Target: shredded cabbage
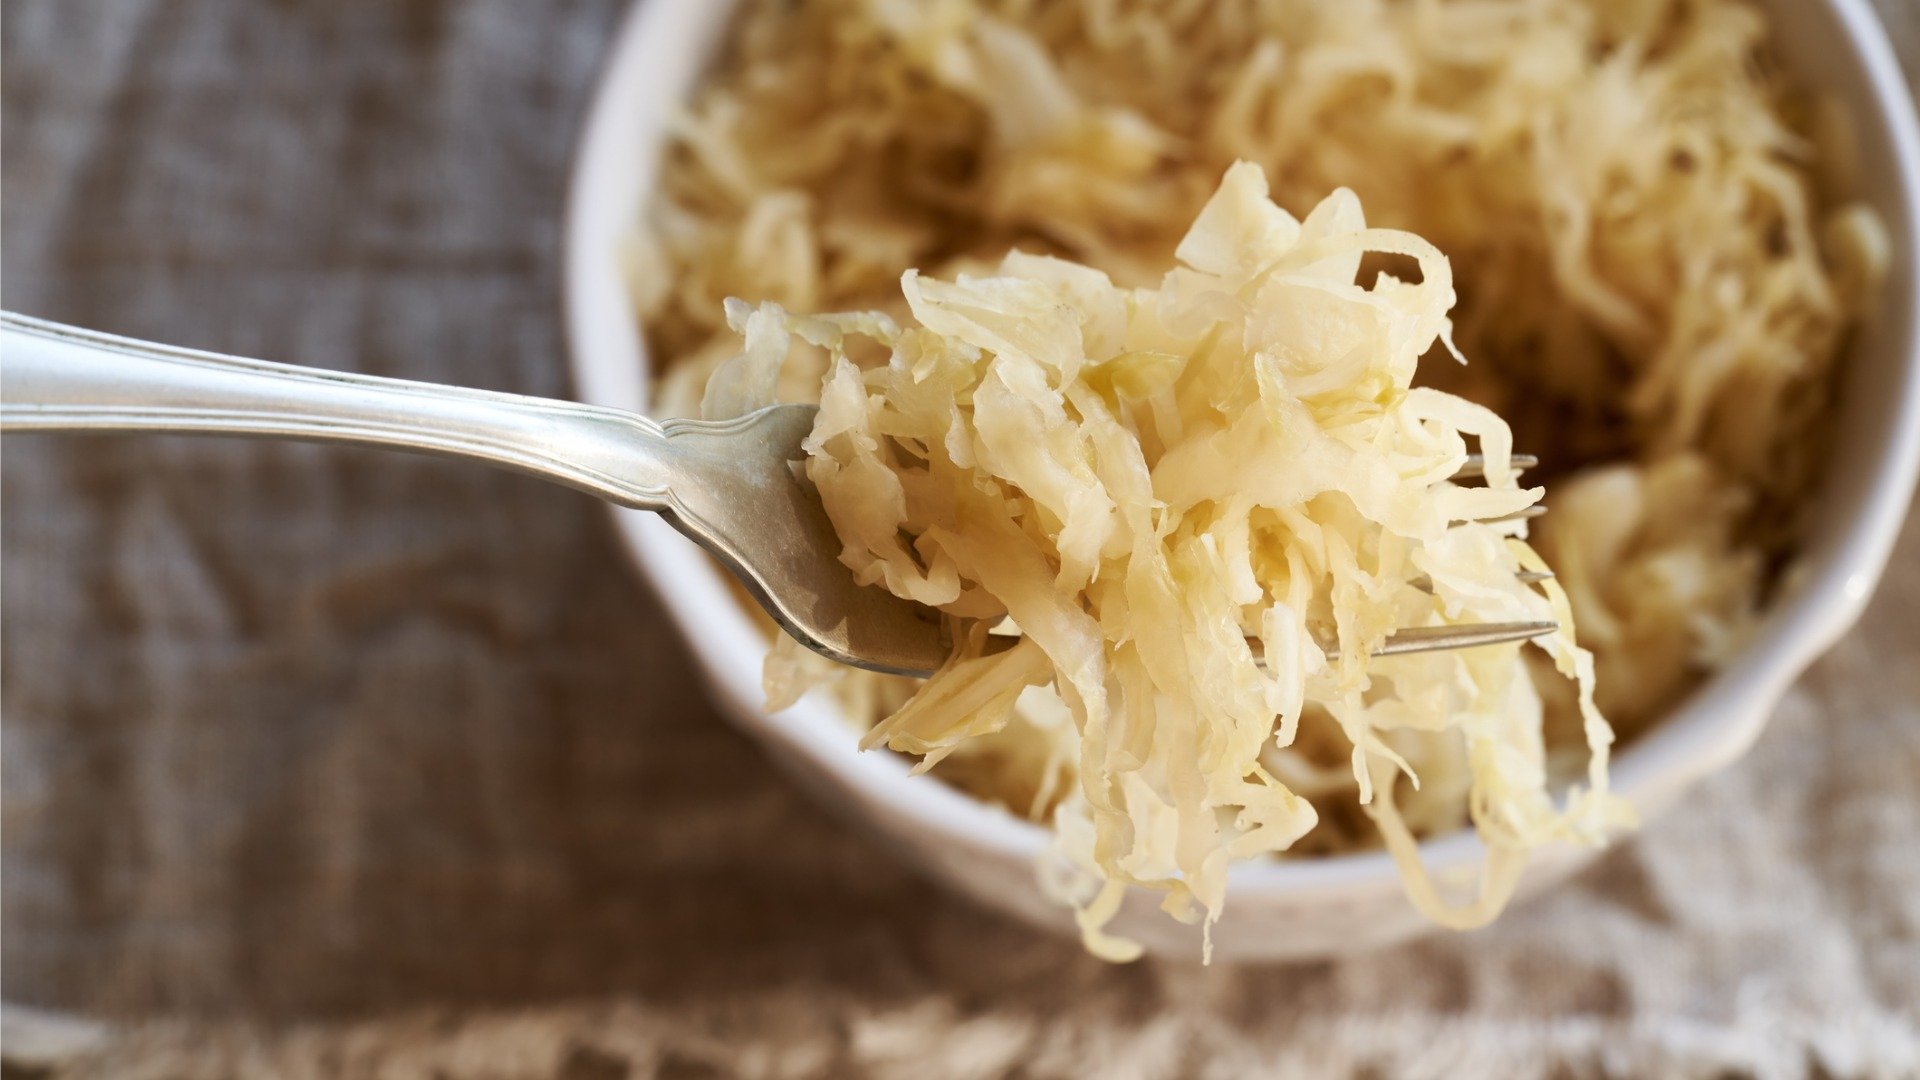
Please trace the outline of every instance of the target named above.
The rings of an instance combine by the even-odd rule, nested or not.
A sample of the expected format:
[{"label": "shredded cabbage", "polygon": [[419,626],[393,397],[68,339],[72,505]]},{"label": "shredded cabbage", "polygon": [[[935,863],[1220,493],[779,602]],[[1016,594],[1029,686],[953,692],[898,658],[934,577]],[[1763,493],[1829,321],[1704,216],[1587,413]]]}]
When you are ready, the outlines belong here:
[{"label": "shredded cabbage", "polygon": [[[1420,379],[1496,410],[1554,472],[1552,507],[1537,536],[1594,653],[1596,702],[1629,738],[1739,644],[1799,532],[1839,344],[1887,265],[1886,233],[1870,210],[1831,197],[1847,186],[1844,133],[1786,86],[1765,55],[1762,16],[1737,0],[746,0],[728,49],[683,119],[632,262],[635,296],[660,373],[663,411],[695,413],[714,370],[740,354],[786,349],[784,366],[748,365],[763,380],[738,399],[815,400],[842,358],[868,379],[915,330],[901,273],[917,266],[923,307],[990,279],[1089,281],[1059,268],[995,267],[1010,248],[1064,257],[1129,288],[1154,285],[1232,161],[1264,166],[1278,203],[1302,215],[1338,187],[1356,191],[1374,223],[1419,234],[1450,257],[1460,293],[1452,335],[1475,364],[1425,363]],[[1458,736],[1403,727],[1384,740],[1422,779],[1391,783],[1355,766],[1350,717],[1308,699],[1258,759],[1267,776],[1311,805],[1318,823],[1287,850],[1307,855],[1381,844],[1409,852],[1415,840],[1479,821],[1472,771]],[[903,736],[940,744],[939,775],[1095,846],[1099,806],[1059,814],[1085,752],[1066,703],[1044,688],[1001,691],[1002,730],[949,743],[926,709]],[[1112,477],[1096,473],[1112,510],[1048,441],[1003,461],[1034,416],[990,407],[987,469],[1021,467],[1020,489],[1059,530],[1057,584],[1105,588],[1099,567],[1130,528]],[[925,495],[902,482],[895,502],[860,500],[875,581],[987,617],[991,591],[921,554],[924,532],[888,541],[866,529]],[[893,714],[914,690],[907,682],[837,668],[776,642],[767,680],[776,703],[821,680],[863,727]],[[1063,377],[1043,365],[1046,386],[1154,407],[1185,368],[1177,352],[1145,350]],[[1564,679],[1536,677],[1549,775],[1575,776],[1587,757],[1579,696]],[[1214,513],[1235,514],[1236,445],[1186,452],[1179,482],[1226,492]],[[1209,273],[1287,237],[1197,230],[1188,273]],[[1337,365],[1286,384],[1309,405],[1352,375]],[[1383,268],[1426,287],[1408,254],[1368,252],[1358,281]],[[848,480],[887,485],[878,453],[833,458]],[[762,304],[794,311],[878,309],[886,315],[800,325]],[[1034,388],[1028,372],[988,395],[1016,399]],[[1236,569],[1228,581],[1236,601],[1250,590]],[[1265,675],[1291,700],[1291,673]],[[1250,201],[1235,213],[1271,224]],[[1169,411],[1141,431],[1182,422]]]},{"label": "shredded cabbage", "polygon": [[[1554,839],[1596,842],[1632,816],[1607,790],[1608,726],[1592,702],[1593,660],[1574,643],[1571,613],[1556,585],[1529,588],[1516,575],[1543,565],[1520,536],[1542,489],[1518,486],[1507,425],[1488,409],[1412,382],[1420,357],[1446,337],[1454,297],[1450,267],[1438,250],[1410,233],[1366,228],[1358,198],[1339,189],[1301,220],[1272,203],[1260,167],[1235,164],[1175,251],[1180,264],[1152,288],[1120,288],[1097,269],[1014,251],[990,274],[942,281],[908,270],[900,282],[910,318],[789,319],[773,304],[735,311],[747,344],[708,384],[708,416],[727,416],[771,403],[792,335],[824,349],[829,359],[806,468],[844,544],[840,557],[862,580],[948,612],[960,643],[949,661],[863,739],[936,763],[970,740],[1002,731],[1031,690],[1053,691],[1070,717],[1077,785],[1054,809],[1061,852],[1081,876],[1066,887],[1090,950],[1110,959],[1131,959],[1138,947],[1102,930],[1129,884],[1165,892],[1165,910],[1182,919],[1220,916],[1230,861],[1286,850],[1318,822],[1314,805],[1261,763],[1266,751],[1291,748],[1309,704],[1322,709],[1347,740],[1360,803],[1379,826],[1418,906],[1447,926],[1479,926],[1504,904],[1525,851]],[[1400,627],[1543,619],[1562,625],[1539,644],[1575,686],[1591,761],[1586,780],[1559,808],[1550,794],[1541,701],[1517,644],[1381,659],[1369,655]],[[1479,897],[1453,907],[1427,881],[1391,789],[1421,780],[1402,743],[1468,771],[1467,805],[1490,854]],[[1417,283],[1379,272],[1369,288],[1355,282],[1368,252],[1413,259]],[[1484,486],[1452,483],[1472,439],[1486,458]],[[886,357],[863,367],[849,355],[846,331],[855,325]],[[1019,643],[992,652],[990,628],[1007,623]],[[805,679],[776,657],[775,680]]]}]

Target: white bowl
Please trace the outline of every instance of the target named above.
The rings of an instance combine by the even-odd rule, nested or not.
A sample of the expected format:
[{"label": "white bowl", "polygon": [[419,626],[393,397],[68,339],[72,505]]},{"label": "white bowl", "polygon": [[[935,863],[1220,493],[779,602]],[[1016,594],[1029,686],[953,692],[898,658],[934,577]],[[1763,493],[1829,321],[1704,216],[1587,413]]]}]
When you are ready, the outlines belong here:
[{"label": "white bowl", "polygon": [[[1893,235],[1896,261],[1876,317],[1855,343],[1842,390],[1837,438],[1823,491],[1829,510],[1750,647],[1617,758],[1616,783],[1649,817],[1747,750],[1786,687],[1857,619],[1882,570],[1905,513],[1920,458],[1920,288],[1915,269],[1920,230],[1920,130],[1894,54],[1867,0],[1772,0],[1775,45],[1787,67],[1849,108],[1856,122],[1864,197],[1880,210]],[[1042,829],[927,778],[911,778],[897,756],[856,753],[854,732],[829,702],[812,698],[774,717],[761,710],[760,666],[765,644],[704,554],[651,514],[615,510],[619,532],[691,644],[718,704],[809,790],[931,876],[989,905],[1067,934],[1074,932],[1068,914],[1038,893],[1032,868],[1049,839]],[[724,35],[732,0],[644,0],[631,12],[614,41],[581,137],[569,194],[564,257],[564,314],[576,387],[582,401],[639,411],[648,403],[647,357],[630,302],[621,253],[655,181],[668,112],[687,97]],[[1235,866],[1225,916],[1214,930],[1215,957],[1224,960],[1295,958],[1356,952],[1416,935],[1429,925],[1408,905],[1389,857],[1372,853]],[[1112,926],[1162,955],[1197,957],[1197,933],[1161,915],[1148,896],[1134,895]],[[1424,858],[1443,873],[1465,873],[1478,858],[1478,842],[1465,832],[1424,844]],[[1553,849],[1536,859],[1521,889],[1534,892],[1592,858],[1586,850]]]}]

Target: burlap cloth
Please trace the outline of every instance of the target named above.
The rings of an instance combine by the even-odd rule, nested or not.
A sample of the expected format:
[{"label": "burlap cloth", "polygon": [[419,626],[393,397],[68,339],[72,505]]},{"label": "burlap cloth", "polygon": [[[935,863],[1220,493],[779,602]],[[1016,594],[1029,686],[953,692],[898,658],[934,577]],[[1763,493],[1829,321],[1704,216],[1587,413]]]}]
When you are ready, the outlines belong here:
[{"label": "burlap cloth", "polygon": [[[1753,755],[1574,883],[1480,931],[1339,963],[1241,970],[1149,962],[1119,969],[934,890],[819,813],[706,705],[659,607],[624,565],[600,505],[561,490],[471,467],[357,451],[199,440],[8,438],[4,463],[4,1054],[9,1075],[412,1077],[1513,1075],[1920,1076],[1920,528],[1912,528],[1864,625],[1791,693]],[[4,265],[7,308],[192,346],[531,393],[566,394],[555,308],[556,214],[576,118],[621,0],[8,0],[4,8]],[[1920,1],[1883,0],[1910,62],[1920,50]]]}]

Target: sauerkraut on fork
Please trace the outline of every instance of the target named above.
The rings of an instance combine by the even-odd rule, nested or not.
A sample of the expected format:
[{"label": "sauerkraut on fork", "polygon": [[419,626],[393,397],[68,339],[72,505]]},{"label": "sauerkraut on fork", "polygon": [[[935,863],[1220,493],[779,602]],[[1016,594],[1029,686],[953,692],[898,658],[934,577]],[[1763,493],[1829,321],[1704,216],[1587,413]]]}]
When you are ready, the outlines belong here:
[{"label": "sauerkraut on fork", "polygon": [[[864,743],[918,756],[920,769],[1014,729],[1040,745],[1059,856],[1050,884],[1076,910],[1088,949],[1111,960],[1132,959],[1139,947],[1104,931],[1129,886],[1164,893],[1164,910],[1183,921],[1221,917],[1231,862],[1288,851],[1320,823],[1311,790],[1338,768],[1402,870],[1412,902],[1441,924],[1471,928],[1492,919],[1511,894],[1528,851],[1551,841],[1598,843],[1633,819],[1606,785],[1611,730],[1593,702],[1593,667],[1558,584],[1521,578],[1546,566],[1526,542],[1526,511],[1543,493],[1519,483],[1508,424],[1488,409],[1413,382],[1422,355],[1449,343],[1452,274],[1446,257],[1412,233],[1367,227],[1358,198],[1338,189],[1300,220],[1273,203],[1258,165],[1231,166],[1156,286],[1126,288],[1084,264],[1015,251],[990,270],[943,280],[908,270],[899,284],[907,313],[789,314],[772,303],[728,306],[744,344],[706,386],[704,413],[721,418],[771,404],[789,366],[825,371],[806,466],[861,581],[944,611],[959,643],[950,661],[866,733]],[[1423,870],[1403,805],[1421,800],[1428,777],[1465,806],[1487,852],[1476,896],[1450,903]],[[1394,657],[1370,655],[1399,628],[1552,619],[1561,629],[1536,641]],[[1588,752],[1584,778],[1556,797],[1544,737],[1541,671],[1571,685]],[[783,640],[767,661],[769,707],[783,707],[819,679],[845,678]],[[1298,751],[1305,727],[1345,748],[1339,763]],[[1415,270],[1406,278],[1361,270],[1368,254],[1396,256]],[[1483,483],[1454,482],[1470,451],[1484,455]]]}]

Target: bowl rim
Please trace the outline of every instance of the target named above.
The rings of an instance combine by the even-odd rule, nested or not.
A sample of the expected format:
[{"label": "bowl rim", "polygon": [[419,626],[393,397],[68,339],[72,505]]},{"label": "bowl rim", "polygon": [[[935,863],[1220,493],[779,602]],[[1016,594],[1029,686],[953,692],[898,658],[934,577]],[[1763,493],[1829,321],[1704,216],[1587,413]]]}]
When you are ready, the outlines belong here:
[{"label": "bowl rim", "polygon": [[[568,368],[578,400],[624,408],[645,407],[651,366],[627,289],[606,258],[608,215],[630,229],[653,185],[660,132],[667,114],[703,70],[736,5],[730,0],[634,0],[600,62],[569,170],[561,242],[561,307]],[[1745,649],[1614,757],[1613,788],[1635,802],[1656,805],[1744,753],[1788,687],[1859,618],[1900,533],[1920,467],[1920,328],[1911,316],[1895,349],[1907,357],[1870,481],[1846,530],[1800,563],[1807,576],[1771,606]],[[980,851],[1031,862],[1048,847],[1050,830],[942,784],[914,777],[897,756],[850,753],[855,739],[838,711],[816,694],[773,717],[762,712],[758,668],[764,641],[723,587],[721,573],[654,515],[610,506],[625,552],[659,595],[716,693],[740,721],[882,805],[898,820]],[[1892,196],[1906,220],[1894,248],[1920,263],[1920,118],[1884,26],[1869,0],[1827,0],[1877,113],[1860,119],[1884,127],[1897,170]],[[1397,867],[1384,851],[1301,859],[1241,862],[1229,871],[1232,896],[1342,892],[1398,883]],[[1421,860],[1437,875],[1476,862],[1484,849],[1472,830],[1461,830],[1420,844]],[[1888,306],[1920,310],[1920,269],[1903,294],[1887,296]],[[626,153],[634,128],[646,128],[645,148]],[[671,89],[652,98],[631,92],[631,83]]]}]

